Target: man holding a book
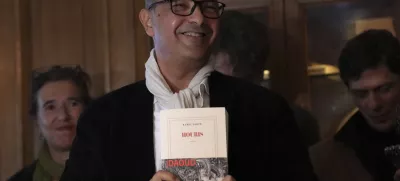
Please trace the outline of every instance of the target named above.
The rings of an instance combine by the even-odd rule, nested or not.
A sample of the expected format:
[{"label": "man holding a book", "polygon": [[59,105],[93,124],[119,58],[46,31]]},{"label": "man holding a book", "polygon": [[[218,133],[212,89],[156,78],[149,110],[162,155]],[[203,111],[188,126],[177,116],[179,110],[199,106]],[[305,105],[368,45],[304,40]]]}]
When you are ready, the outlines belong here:
[{"label": "man holding a book", "polygon": [[[77,134],[61,181],[68,181],[145,180],[159,181],[164,180],[170,181],[179,179],[188,180],[204,174],[214,178],[199,178],[194,180],[219,180],[230,181],[234,179],[229,175],[240,181],[255,180],[272,180],[276,181],[299,180],[316,181],[308,155],[307,149],[301,142],[301,136],[288,104],[282,97],[257,85],[218,73],[213,70],[213,65],[209,62],[210,48],[214,41],[218,31],[219,19],[223,13],[225,4],[214,0],[146,0],[146,8],[140,12],[139,17],[147,33],[154,41],[154,47],[146,64],[146,80],[129,85],[108,94],[97,100],[82,114],[77,130]],[[201,109],[223,108],[221,112],[215,114],[209,112],[202,114]],[[176,143],[176,139],[187,145],[193,142],[193,150]],[[194,156],[190,151],[202,153],[209,156]],[[178,168],[167,169],[166,164]],[[175,174],[165,171],[176,170]],[[189,165],[194,167],[190,169],[184,167]],[[225,126],[218,126],[222,121]],[[171,116],[170,111],[176,111]]]}]

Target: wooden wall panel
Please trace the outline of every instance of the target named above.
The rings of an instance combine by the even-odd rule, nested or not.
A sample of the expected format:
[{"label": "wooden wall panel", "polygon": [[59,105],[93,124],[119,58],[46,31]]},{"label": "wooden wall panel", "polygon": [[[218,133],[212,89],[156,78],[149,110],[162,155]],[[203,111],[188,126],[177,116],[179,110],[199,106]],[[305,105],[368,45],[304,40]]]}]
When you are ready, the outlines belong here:
[{"label": "wooden wall panel", "polygon": [[129,83],[136,81],[135,74],[135,45],[141,45],[139,44],[134,44],[134,39],[133,0],[121,0],[117,1],[113,0],[109,0],[108,3],[109,29],[109,43],[110,59],[109,66],[110,76],[110,90],[114,90]]},{"label": "wooden wall panel", "polygon": [[17,13],[18,20],[17,29],[17,51],[16,53],[17,57],[16,62],[17,82],[16,80],[17,88],[18,99],[17,106],[17,114],[18,118],[22,123],[23,151],[23,164],[26,165],[31,163],[35,156],[34,148],[35,142],[34,136],[34,131],[35,123],[31,120],[29,115],[30,101],[31,78],[32,60],[32,35],[31,30],[32,26],[31,21],[31,0],[18,0]]},{"label": "wooden wall panel", "polygon": [[29,10],[28,1],[24,0],[4,0],[0,2],[0,23],[2,28],[0,28],[0,80],[0,140],[0,181],[4,181],[10,176],[20,169],[25,159],[30,159],[22,153],[25,151],[29,151],[32,144],[28,143],[25,145],[23,141],[31,142],[26,133],[32,133],[31,129],[24,130],[29,126],[25,127],[24,125],[29,125],[26,112],[27,110],[27,90],[28,86],[26,70],[30,68],[30,53],[29,20]]},{"label": "wooden wall panel", "polygon": [[312,5],[313,4],[331,4],[343,2],[353,2],[362,1],[360,0],[298,0],[299,3],[304,4]]},{"label": "wooden wall panel", "polygon": [[32,4],[33,34],[33,68],[50,66],[56,64],[78,64],[83,65],[92,78],[93,84],[93,95],[98,96],[125,85],[144,78],[144,63],[147,59],[149,50],[149,38],[145,34],[137,17],[140,10],[144,5],[144,1],[122,0],[117,1],[107,0],[87,0],[83,1],[77,0],[31,0],[35,3]]},{"label": "wooden wall panel", "polygon": [[284,1],[278,0],[273,0],[269,6],[270,16],[269,14],[268,29],[269,33],[268,35],[270,44],[275,46],[270,46],[270,54],[268,60],[270,62],[271,82],[271,86],[274,91],[279,92],[285,91],[285,84],[282,84],[281,81],[286,79],[286,64],[282,64],[285,62],[285,32],[284,30],[285,26],[284,5]]},{"label": "wooden wall panel", "polygon": [[109,90],[109,73],[107,65],[109,65],[110,61],[109,49],[108,16],[107,4],[108,0],[84,0],[83,3],[83,33],[84,39],[83,41],[84,45],[83,47],[85,51],[84,54],[84,65],[85,69],[91,77],[92,81],[92,88],[91,86],[92,95],[95,97],[101,96]]},{"label": "wooden wall panel", "polygon": [[50,66],[56,64],[83,64],[84,54],[83,31],[83,1],[79,0],[32,0],[32,20],[33,46],[33,68]]},{"label": "wooden wall panel", "polygon": [[222,2],[226,4],[226,9],[231,10],[240,9],[244,9],[257,8],[265,6],[269,4],[272,0],[245,0],[247,1],[241,0],[219,0]]},{"label": "wooden wall panel", "polygon": [[94,95],[99,95],[119,88],[128,84],[144,78],[144,62],[147,60],[150,49],[149,40],[142,27],[138,18],[138,14],[141,8],[144,7],[144,1],[123,0],[117,1],[103,0],[95,5],[96,0],[87,0],[84,6],[84,20],[85,66],[87,71],[91,74],[93,81]]},{"label": "wooden wall panel", "polygon": [[309,80],[307,74],[307,67],[306,40],[305,21],[300,4],[295,0],[272,0],[269,7],[270,12],[269,25],[269,31],[270,45],[270,55],[269,59],[271,68],[270,67],[271,77],[271,88],[275,91],[283,95],[289,102],[294,102],[299,95],[306,99],[302,103],[309,106]]},{"label": "wooden wall panel", "polygon": [[286,68],[287,66],[285,62],[285,50],[286,46],[285,41],[285,21],[284,0],[272,0],[269,6],[270,13],[268,22],[269,40],[270,44],[275,46],[270,46],[270,54],[268,59],[270,65],[271,81],[271,88],[275,91],[280,93],[287,92],[286,87],[287,83],[282,80],[286,80],[287,75],[286,74]]},{"label": "wooden wall panel", "polygon": [[300,104],[305,108],[309,110],[311,109],[310,102],[310,81],[307,70],[308,65],[307,42],[306,19],[304,10],[300,3],[296,0],[285,0],[285,9],[286,37],[286,52],[287,70],[288,76],[286,80],[287,83],[291,82],[290,83],[287,88],[291,91],[288,92],[288,97],[290,101],[294,101],[302,99]]},{"label": "wooden wall panel", "polygon": [[20,167],[23,161],[22,154],[22,134],[21,123],[17,115],[17,105],[18,100],[17,95],[16,74],[17,48],[15,43],[17,39],[17,19],[15,10],[17,5],[16,1],[12,0],[4,0],[0,2],[0,24],[3,26],[0,29],[0,57],[1,55],[0,64],[0,110],[0,144],[2,145],[0,148],[1,158],[0,168],[1,176],[0,180],[4,180]]}]

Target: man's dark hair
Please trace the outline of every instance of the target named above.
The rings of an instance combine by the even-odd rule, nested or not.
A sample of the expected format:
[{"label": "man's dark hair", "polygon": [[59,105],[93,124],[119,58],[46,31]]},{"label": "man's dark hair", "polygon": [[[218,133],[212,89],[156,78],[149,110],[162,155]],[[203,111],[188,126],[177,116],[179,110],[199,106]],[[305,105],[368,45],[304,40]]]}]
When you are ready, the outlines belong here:
[{"label": "man's dark hair", "polygon": [[221,16],[219,35],[217,38],[213,53],[214,54],[221,52],[227,53],[229,56],[230,62],[233,67],[233,75],[258,83],[262,81],[264,67],[268,54],[267,28],[261,23],[256,20],[251,16],[235,11],[227,11]]},{"label": "man's dark hair", "polygon": [[149,8],[150,5],[156,1],[154,0],[145,0],[145,8]]},{"label": "man's dark hair", "polygon": [[36,118],[37,114],[37,95],[40,89],[46,84],[51,82],[64,81],[71,81],[77,86],[80,91],[80,95],[83,102],[86,106],[91,100],[90,94],[89,92],[90,78],[88,74],[82,70],[79,66],[73,67],[53,66],[47,70],[43,72],[39,71],[34,71],[33,74],[31,97],[31,102],[30,115]]},{"label": "man's dark hair", "polygon": [[358,80],[363,72],[369,69],[373,69],[379,66],[384,65],[393,73],[400,75],[400,44],[398,39],[390,32],[386,30],[367,30],[348,41],[341,53],[338,64],[340,71],[340,76],[344,83],[348,86],[350,80]]}]

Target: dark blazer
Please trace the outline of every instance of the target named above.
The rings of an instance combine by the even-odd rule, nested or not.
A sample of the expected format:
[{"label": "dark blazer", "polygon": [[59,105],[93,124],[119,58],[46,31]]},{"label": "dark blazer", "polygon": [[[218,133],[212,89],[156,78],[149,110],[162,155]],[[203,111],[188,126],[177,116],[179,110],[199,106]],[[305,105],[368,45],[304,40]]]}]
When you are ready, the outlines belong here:
[{"label": "dark blazer", "polygon": [[372,176],[364,167],[362,163],[357,156],[355,151],[351,148],[341,142],[337,141],[333,139],[328,139],[310,147],[310,154],[313,165],[316,173],[320,181],[366,181],[374,181]]},{"label": "dark blazer", "polygon": [[[229,173],[239,181],[263,180],[284,181],[298,180],[305,181],[312,181],[316,180],[309,158],[307,149],[301,142],[301,137],[289,106],[282,97],[263,88],[213,71],[209,79],[211,107],[226,107],[229,115],[228,155]],[[155,165],[153,135],[153,96],[148,90],[143,80],[110,93],[92,103],[82,115],[78,124],[76,137],[61,181],[105,181],[124,180],[147,181],[155,174]]]},{"label": "dark blazer", "polygon": [[34,161],[33,163],[25,167],[14,175],[7,180],[8,181],[32,181],[33,179],[33,175],[36,168],[36,165],[37,161]]},{"label": "dark blazer", "polygon": [[395,133],[381,133],[374,130],[368,125],[363,115],[359,112],[355,113],[334,137],[310,147],[310,156],[317,175],[320,181],[351,181],[355,180],[366,181],[392,181],[395,173],[396,169],[388,159],[384,156],[384,148],[387,146],[400,144],[399,136]]}]

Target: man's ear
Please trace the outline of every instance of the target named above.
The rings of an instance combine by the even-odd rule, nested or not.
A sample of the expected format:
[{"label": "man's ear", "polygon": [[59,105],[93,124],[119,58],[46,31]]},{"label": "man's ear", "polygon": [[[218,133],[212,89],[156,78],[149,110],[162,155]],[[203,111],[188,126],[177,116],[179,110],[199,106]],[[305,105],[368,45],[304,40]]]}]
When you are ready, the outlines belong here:
[{"label": "man's ear", "polygon": [[142,9],[139,14],[139,18],[148,36],[153,37],[154,35],[153,26],[150,13],[151,13],[150,11],[146,9]]}]

